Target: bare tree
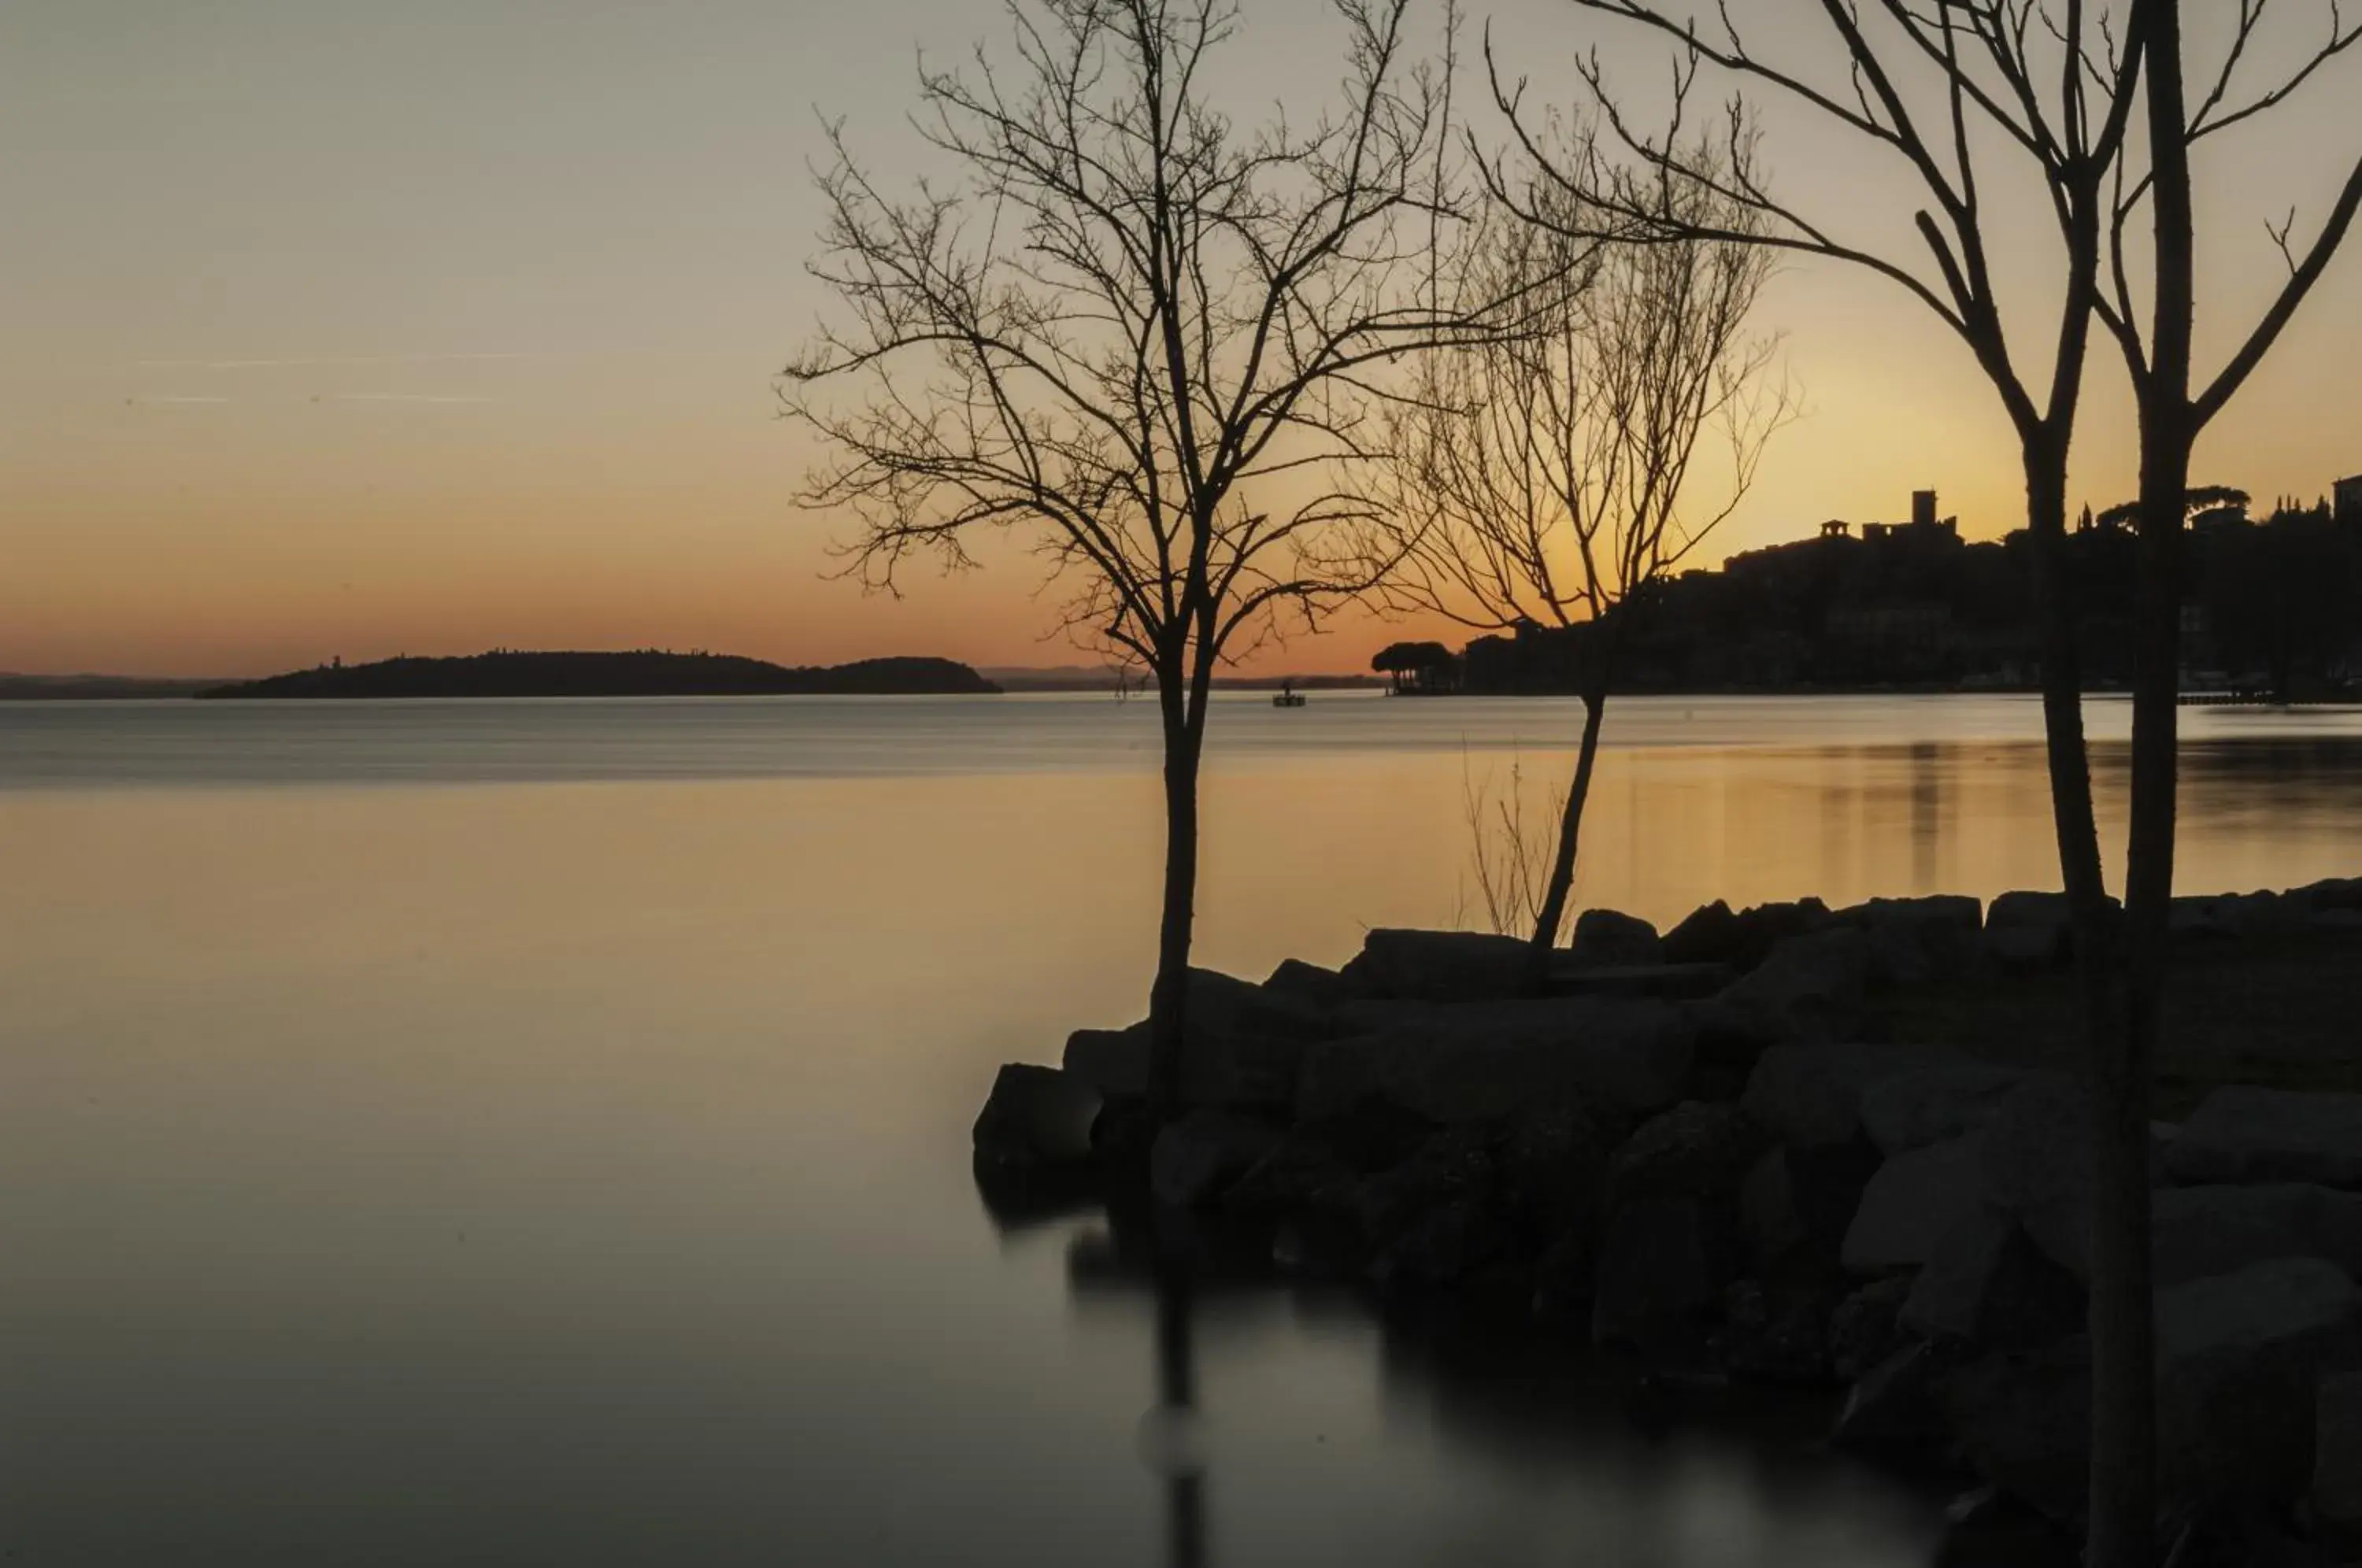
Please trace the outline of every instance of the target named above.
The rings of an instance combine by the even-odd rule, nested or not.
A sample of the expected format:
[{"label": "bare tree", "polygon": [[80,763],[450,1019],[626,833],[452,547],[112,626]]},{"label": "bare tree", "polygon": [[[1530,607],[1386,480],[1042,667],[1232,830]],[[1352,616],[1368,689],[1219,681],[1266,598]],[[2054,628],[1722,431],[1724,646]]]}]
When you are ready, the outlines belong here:
[{"label": "bare tree", "polygon": [[[1824,0],[1823,75],[1774,64],[1740,37],[1725,6],[1708,27],[1648,0],[1571,0],[1572,5],[1667,35],[1679,50],[1672,133],[1651,137],[1610,97],[1595,56],[1584,70],[1633,167],[1660,181],[1702,180],[1749,202],[1775,226],[1772,244],[1847,261],[1883,276],[1918,298],[1961,337],[1999,394],[2022,443],[2036,558],[2054,815],[2075,928],[2091,1049],[2096,1204],[2093,1271],[2094,1427],[2088,1563],[2111,1568],[2151,1562],[2156,1507],[2153,1330],[2147,1252],[2147,1121],[2173,842],[2174,702],[2181,529],[2191,441],[2268,352],[2340,242],[2362,194],[2362,171],[2348,183],[2322,235],[2300,260],[2278,229],[2290,283],[2216,383],[2193,398],[2189,375],[2192,287],[2189,147],[2279,105],[2354,40],[2329,5],[2329,43],[2269,86],[2242,94],[2234,84],[2270,0],[2238,0],[2224,56],[2194,113],[2183,89],[2179,0]],[[2121,931],[2104,890],[2081,725],[2071,613],[2061,572],[2066,464],[2095,317],[2124,341],[2143,411],[2144,580],[2132,828],[2126,860],[2127,918]],[[1815,112],[1898,158],[1932,199],[1912,217],[1927,256],[1898,259],[1849,240],[1774,196],[1743,157],[1727,180],[1681,155],[1676,137],[1693,81],[1708,67]],[[2038,172],[2066,248],[2046,396],[2015,359],[1988,266],[1979,142],[1995,142]],[[2125,259],[2127,222],[2146,197],[2157,203],[2153,340],[2140,348]],[[2150,121],[2149,171],[2128,174],[2131,117],[2144,106]],[[1727,113],[1729,146],[1750,148],[1737,100]]]},{"label": "bare tree", "polygon": [[831,449],[802,499],[859,519],[855,569],[889,591],[915,556],[967,566],[977,530],[1021,530],[1067,594],[1065,626],[1153,679],[1162,718],[1167,838],[1158,966],[1152,997],[1153,1093],[1167,1107],[1177,1100],[1198,850],[1198,776],[1211,682],[1220,665],[1290,625],[1307,625],[1383,580],[1396,563],[1367,553],[1361,507],[1334,471],[1365,454],[1377,384],[1391,359],[1475,332],[1472,315],[1439,306],[1430,259],[1451,237],[1449,72],[1415,59],[1407,34],[1410,0],[1333,0],[1345,37],[1341,95],[1317,118],[1243,130],[1212,105],[1215,58],[1238,31],[1232,0],[1009,0],[1012,59],[978,50],[962,71],[921,66],[917,128],[957,171],[955,182],[889,196],[832,127],[824,246],[811,271],[836,294],[842,313],[784,371],[784,410]]},{"label": "bare tree", "polygon": [[[2095,1359],[2092,1563],[2146,1563],[2153,1548],[2155,1436],[2150,1193],[2147,1162],[2176,854],[2179,687],[2192,452],[2197,439],[2263,363],[2340,248],[2362,204],[2362,157],[2347,171],[2319,231],[2301,255],[2291,241],[2295,215],[2269,231],[2289,272],[2282,286],[2211,381],[2195,375],[2197,193],[2192,152],[2214,138],[2277,107],[2362,38],[2362,26],[2346,28],[2334,0],[2312,7],[2326,36],[2290,68],[2260,83],[2247,71],[2273,0],[2238,0],[2218,56],[2204,66],[2188,58],[2180,0],[2140,0],[2137,24],[2146,41],[2147,169],[2129,157],[2116,166],[2109,249],[2111,286],[2096,308],[2122,349],[2137,400],[2141,442],[2140,586],[2136,616],[2131,793],[2122,959],[2113,1027],[2096,1033],[2093,1069],[2100,1151],[2095,1188],[2092,1314]],[[2140,316],[2137,248],[2129,235],[2144,205],[2151,210],[2147,327]]]},{"label": "bare tree", "polygon": [[[1766,377],[1776,346],[1746,326],[1772,267],[1771,251],[1746,239],[1697,237],[1595,248],[1590,237],[1606,229],[1567,214],[1566,188],[1547,179],[1533,183],[1521,204],[1539,223],[1504,208],[1471,253],[1473,295],[1522,302],[1515,335],[1430,353],[1413,398],[1392,418],[1376,511],[1407,563],[1388,591],[1396,601],[1484,631],[1552,625],[1576,645],[1584,716],[1575,764],[1529,931],[1537,978],[1563,926],[1606,702],[1615,683],[1617,652],[1652,589],[1737,508],[1793,401]],[[1749,232],[1754,215],[1707,186],[1663,185],[1653,227]],[[1699,469],[1718,451],[1729,471],[1709,480]],[[1556,141],[1562,162],[1577,143]]]},{"label": "bare tree", "polygon": [[[1596,52],[1577,62],[1617,157],[1541,165],[1555,175],[1576,214],[1604,212],[1610,221],[1646,230],[1664,186],[1702,185],[1759,218],[1752,229],[1654,225],[1661,241],[1754,238],[1777,249],[1842,262],[1882,279],[1917,301],[1959,338],[1998,397],[2020,444],[2035,566],[2049,778],[2062,878],[2072,913],[2098,1123],[2109,1121],[2100,1061],[2116,1030],[2117,921],[2106,888],[2092,799],[2065,549],[2068,469],[2097,313],[2113,189],[2137,102],[2148,0],[1818,0],[1818,27],[1785,28],[1770,54],[1742,33],[1729,6],[1685,8],[1676,0],[1568,0],[1577,9],[1666,39],[1675,50],[1671,105],[1660,131],[1611,89]],[[1886,249],[1849,230],[1844,213],[1812,214],[1773,191],[1758,160],[1749,92],[1840,130],[1893,164],[1925,201],[1908,213],[1916,246]],[[2132,1476],[2153,1454],[2151,1394],[2124,1419],[2095,1416],[2095,1437],[2128,1453],[2094,1469],[2091,1562],[2114,1567],[2142,1562],[2154,1509],[2154,1482]],[[1992,265],[1990,231],[2006,218],[1988,204],[2004,172],[2033,176],[2063,244],[2051,297],[2013,327]],[[1709,72],[1731,88],[1718,119],[1721,159],[1701,160],[1686,128],[1697,80]],[[1495,94],[1530,150],[1540,151],[1521,111],[1524,83],[1506,83],[1495,67]],[[2148,1351],[2147,1334],[2094,1349],[2103,1366]],[[2095,1131],[2095,1169],[2123,1157],[2115,1142]],[[2122,1321],[2094,1313],[2095,1339],[2126,1331]],[[2122,1173],[2099,1172],[2099,1183],[2112,1187]]]}]

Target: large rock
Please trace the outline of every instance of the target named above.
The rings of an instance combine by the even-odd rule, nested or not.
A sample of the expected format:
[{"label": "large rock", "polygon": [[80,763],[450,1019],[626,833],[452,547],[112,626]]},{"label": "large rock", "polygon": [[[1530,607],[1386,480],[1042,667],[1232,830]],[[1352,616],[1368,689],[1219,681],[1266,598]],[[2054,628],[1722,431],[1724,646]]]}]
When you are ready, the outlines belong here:
[{"label": "large rock", "polygon": [[1606,1173],[1607,1203],[1612,1207],[1646,1198],[1671,1197],[1715,1198],[1734,1194],[1761,1146],[1760,1134],[1738,1106],[1689,1100],[1642,1123],[1613,1155]]},{"label": "large rock", "polygon": [[1853,1379],[1831,1436],[1838,1445],[1867,1452],[1891,1455],[1897,1448],[1917,1449],[1935,1445],[1943,1436],[1943,1421],[1931,1395],[1936,1382],[1949,1364],[1945,1347],[1924,1342],[1902,1346]]},{"label": "large rock", "polygon": [[1264,982],[1264,989],[1272,995],[1288,998],[1318,1008],[1331,1009],[1362,998],[1358,988],[1341,973],[1292,957],[1284,960]]},{"label": "large rock", "polygon": [[2301,1496],[2312,1478],[2316,1390],[2325,1376],[2362,1364],[2362,1293],[2344,1272],[2321,1259],[2281,1259],[2165,1289],[2157,1298],[2158,1425],[2165,1494],[2183,1505],[2207,1506],[2230,1501],[2290,1502]]},{"label": "large rock", "polygon": [[1163,1129],[1152,1145],[1149,1167],[1151,1194],[1162,1204],[1183,1209],[1206,1205],[1271,1154],[1282,1141],[1279,1129],[1208,1106],[1197,1110]]},{"label": "large rock", "polygon": [[1927,1263],[1937,1244],[1953,1228],[1974,1218],[1985,1202],[1984,1139],[1981,1132],[1890,1158],[1871,1180],[1843,1244],[1842,1262],[1849,1272],[1877,1275],[1920,1267]]},{"label": "large rock", "polygon": [[1798,901],[1757,905],[1735,913],[1721,900],[1694,911],[1663,937],[1663,955],[1669,963],[1722,963],[1742,972],[1758,966],[1783,941],[1827,929],[1835,918],[1820,900],[1809,898]]},{"label": "large rock", "polygon": [[1764,1052],[1750,1075],[1740,1105],[1773,1140],[1794,1148],[1848,1143],[1863,1132],[1863,1109],[1868,1096],[1880,1085],[1898,1077],[1966,1062],[1955,1054],[1926,1046],[1824,1044],[1775,1046]]},{"label": "large rock", "polygon": [[1932,1392],[1962,1457],[1987,1480],[2058,1520],[2077,1519],[2084,1509],[2088,1486],[2091,1386],[2089,1345],[2079,1335],[2026,1352],[1994,1351],[1937,1377]]},{"label": "large rock", "polygon": [[1992,1348],[2034,1348],[2072,1332],[2083,1319],[2081,1287],[2034,1244],[2014,1217],[1985,1208],[1945,1234],[1916,1277],[1899,1319],[1905,1329],[1923,1337],[1958,1340]]},{"label": "large rock", "polygon": [[1737,975],[1727,965],[1646,963],[1624,965],[1589,965],[1578,963],[1571,954],[1555,956],[1547,982],[1547,994],[1555,997],[1598,997],[1650,998],[1670,1000],[1693,1000],[1713,997],[1731,985]]},{"label": "large rock", "polygon": [[1765,1153],[1749,1170],[1739,1189],[1739,1231],[1752,1265],[1763,1272],[1790,1258],[1801,1256],[1823,1264],[1835,1264],[1867,1184],[1880,1164],[1874,1151],[1857,1142],[1812,1147],[1777,1146]]},{"label": "large rock", "polygon": [[1992,901],[1985,915],[1983,944],[1986,955],[1999,965],[2013,968],[2044,967],[2062,962],[2072,949],[2072,913],[2065,894],[2014,891],[2002,894]]},{"label": "large rock", "polygon": [[1584,966],[1617,966],[1656,964],[1663,959],[1662,944],[1656,928],[1647,921],[1609,909],[1591,909],[1579,915],[1570,946],[1574,962]]},{"label": "large rock", "polygon": [[1816,1386],[1827,1381],[1829,1362],[1827,1329],[1829,1303],[1822,1292],[1792,1285],[1771,1286],[1757,1279],[1743,1279],[1725,1289],[1722,1304],[1723,1325],[1717,1339],[1722,1364],[1735,1375],[1763,1382]]},{"label": "large rock", "polygon": [[1723,992],[1717,1000],[1725,1010],[1750,1021],[1765,1040],[1817,1042],[1843,1034],[1860,1013],[1870,972],[1870,941],[1860,930],[1850,928],[1831,928],[1783,941],[1763,962]]},{"label": "large rock", "polygon": [[1900,1310],[1913,1285],[1913,1276],[1899,1275],[1870,1281],[1839,1301],[1832,1311],[1828,1333],[1833,1372],[1841,1381],[1851,1382],[1862,1377],[1904,1346],[1904,1337],[1899,1324]]},{"label": "large rock", "polygon": [[2344,911],[2362,911],[2362,878],[2324,879],[2292,891],[2288,897],[2302,900],[2305,907],[2315,914]]},{"label": "large rock", "polygon": [[1344,1026],[1363,1032],[1309,1046],[1304,1057],[1297,1103],[1301,1117],[1329,1115],[1372,1096],[1440,1123],[1502,1118],[1537,1108],[1571,1104],[1624,1123],[1680,1101],[1693,1065],[1694,1029],[1682,1010],[1663,1002],[1571,999],[1426,1007],[1349,1007],[1341,1016]]},{"label": "large rock", "polygon": [[[1291,1102],[1302,1057],[1308,1043],[1329,1035],[1330,1011],[1286,990],[1276,991],[1214,971],[1193,968],[1189,975],[1185,1005],[1184,1098],[1190,1104],[1242,1108],[1283,1108]],[[1144,1096],[1150,1089],[1151,1031],[1145,1021],[1120,1031],[1080,1030],[1069,1037],[1063,1060],[1066,1072],[1113,1099]]]},{"label": "large rock", "polygon": [[2215,1186],[2165,1188],[2153,1194],[2153,1275],[2158,1289],[2209,1276],[2228,1274],[2279,1257],[2316,1257],[2334,1263],[2352,1277],[2362,1278],[2362,1196],[2311,1185],[2279,1184],[2259,1186]]},{"label": "large rock", "polygon": [[2183,1126],[2167,1155],[2168,1169],[2174,1180],[2186,1184],[2301,1182],[2362,1190],[2362,1095],[2310,1093],[2235,1086],[2215,1089]]},{"label": "large rock", "polygon": [[1348,981],[1372,997],[1392,999],[1437,1002],[1467,1002],[1507,999],[1527,994],[1532,977],[1529,944],[1517,938],[1474,933],[1377,929],[1368,932],[1363,950],[1342,971]]},{"label": "large rock", "polygon": [[1988,1124],[1974,1136],[1981,1141],[1987,1200],[2015,1218],[2044,1253],[2080,1280],[2088,1280],[2092,1215],[2092,1121],[2087,1093],[2077,1082],[2058,1073],[2029,1074],[2001,1100]]},{"label": "large rock", "polygon": [[1602,1240],[1594,1292],[1593,1335],[1595,1343],[1628,1345],[1646,1351],[1678,1342],[1694,1334],[1705,1314],[1736,1275],[1733,1250],[1715,1206],[1694,1198],[1665,1197],[1641,1199],[1620,1208],[1610,1219]]},{"label": "large rock", "polygon": [[1103,1103],[1096,1088],[1060,1070],[1031,1064],[1003,1065],[972,1131],[975,1163],[979,1170],[1005,1174],[1036,1172],[1079,1165],[1092,1158],[1092,1126]]},{"label": "large rock", "polygon": [[1860,1100],[1860,1120],[1864,1130],[1882,1151],[1891,1155],[1964,1135],[1992,1123],[2009,1095],[2027,1077],[2024,1070],[1957,1058],[1884,1075],[1864,1087]]},{"label": "large rock", "polygon": [[2362,1546],[2362,1374],[2347,1373],[2327,1379],[2317,1394],[2314,1467],[2310,1501],[2312,1513],[2318,1526],[2342,1542]]},{"label": "large rock", "polygon": [[1981,960],[1982,908],[1976,899],[1963,896],[1937,896],[1922,898],[1874,900],[1837,912],[1836,921],[1861,929],[1870,938],[1870,979],[1873,986],[1891,988],[1911,987],[1962,977],[1977,971]]},{"label": "large rock", "polygon": [[1742,947],[1742,928],[1738,918],[1727,902],[1718,900],[1694,911],[1661,937],[1661,953],[1666,961],[1678,964],[1713,964],[1735,966]]},{"label": "large rock", "polygon": [[1578,1105],[1540,1109],[1518,1118],[1500,1143],[1498,1161],[1505,1202],[1512,1220],[1544,1245],[1574,1231],[1589,1231],[1598,1212],[1610,1152],[1600,1129]]}]

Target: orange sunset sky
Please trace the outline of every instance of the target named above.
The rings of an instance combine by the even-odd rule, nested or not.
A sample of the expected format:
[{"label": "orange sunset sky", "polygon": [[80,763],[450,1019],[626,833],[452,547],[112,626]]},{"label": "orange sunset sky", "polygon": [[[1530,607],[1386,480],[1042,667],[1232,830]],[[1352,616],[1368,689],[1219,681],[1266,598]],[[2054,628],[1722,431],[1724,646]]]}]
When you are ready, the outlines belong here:
[{"label": "orange sunset sky", "polygon": [[[800,513],[790,499],[809,453],[775,416],[771,378],[825,304],[801,272],[819,214],[807,175],[817,111],[844,115],[882,172],[922,168],[900,118],[917,48],[949,51],[1000,29],[998,8],[968,0],[864,0],[860,5],[623,0],[14,0],[0,17],[0,671],[241,675],[322,661],[513,646],[704,646],[803,664],[925,652],[990,665],[1073,663],[1022,552],[989,548],[984,571],[953,581],[922,576],[899,602],[824,578],[842,521]],[[2015,455],[1991,394],[1953,340],[1898,293],[1847,271],[1793,265],[1764,304],[1808,404],[1710,558],[1804,534],[1824,518],[1902,516],[1911,489],[1935,485],[1971,536],[1996,536],[2017,522]],[[2318,218],[2362,137],[2362,59],[2339,63],[2285,115],[2206,156],[2203,344],[2216,356],[2278,282],[2267,218]],[[2362,467],[2362,240],[2354,244],[2279,353],[2202,448],[2200,480],[2312,498]],[[1900,250],[1904,187],[1851,147],[1776,116],[1767,143],[1783,190]],[[1321,0],[1250,0],[1226,92],[1300,105],[1337,75],[1334,30]],[[1571,51],[1606,37],[1616,69],[1650,81],[1662,51],[1631,49],[1556,0],[1501,0],[1495,35],[1543,94],[1572,94]],[[2077,502],[2122,500],[2134,468],[2119,362],[2102,348],[2077,467]],[[1355,618],[1260,657],[1264,670],[1353,668],[1407,628]],[[2023,204],[2003,261],[2013,278],[2041,277],[2047,226]],[[1736,0],[1770,39],[1798,28],[1798,0]],[[2266,66],[2325,14],[2293,0]]]}]

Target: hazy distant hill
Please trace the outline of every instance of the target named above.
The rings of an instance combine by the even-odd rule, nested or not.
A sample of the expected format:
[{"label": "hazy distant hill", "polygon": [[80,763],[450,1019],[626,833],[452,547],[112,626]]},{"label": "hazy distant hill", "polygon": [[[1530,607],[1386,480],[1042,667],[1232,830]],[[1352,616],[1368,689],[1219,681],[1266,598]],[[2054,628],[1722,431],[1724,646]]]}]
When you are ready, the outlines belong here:
[{"label": "hazy distant hill", "polygon": [[212,687],[196,693],[203,698],[359,699],[800,694],[989,694],[1000,690],[966,664],[933,657],[888,657],[833,667],[789,668],[742,657],[702,653],[497,651],[463,657],[402,657],[368,664],[325,666],[256,680]]}]

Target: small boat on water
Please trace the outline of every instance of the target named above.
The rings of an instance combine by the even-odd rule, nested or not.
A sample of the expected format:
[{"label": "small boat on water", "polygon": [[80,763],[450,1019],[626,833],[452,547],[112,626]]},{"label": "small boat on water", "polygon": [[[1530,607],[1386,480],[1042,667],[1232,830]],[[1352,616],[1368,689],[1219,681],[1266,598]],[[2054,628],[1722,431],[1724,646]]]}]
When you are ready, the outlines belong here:
[{"label": "small boat on water", "polygon": [[1280,708],[1300,708],[1306,706],[1307,699],[1304,694],[1295,691],[1290,682],[1284,682],[1280,690],[1272,697],[1273,706]]}]

